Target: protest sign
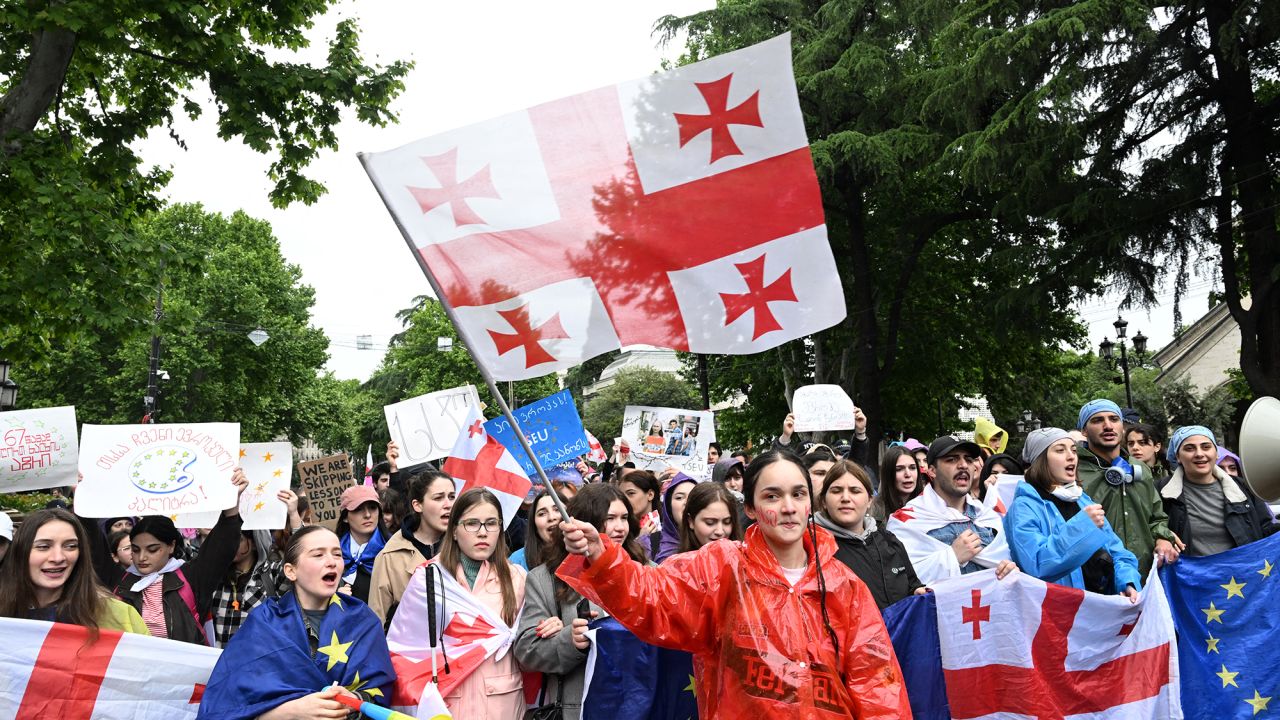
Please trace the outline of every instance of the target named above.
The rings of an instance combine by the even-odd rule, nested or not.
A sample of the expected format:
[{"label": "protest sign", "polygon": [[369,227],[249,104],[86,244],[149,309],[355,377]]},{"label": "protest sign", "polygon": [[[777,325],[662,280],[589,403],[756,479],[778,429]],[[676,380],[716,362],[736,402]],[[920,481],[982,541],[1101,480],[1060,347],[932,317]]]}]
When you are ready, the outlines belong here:
[{"label": "protest sign", "polygon": [[0,413],[0,492],[11,492],[74,485],[76,480],[76,466],[78,450],[75,409],[69,406]]},{"label": "protest sign", "polygon": [[310,505],[314,522],[335,531],[341,509],[341,494],[355,484],[349,457],[345,453],[304,462],[298,463],[298,471]]},{"label": "protest sign", "polygon": [[454,445],[471,406],[480,406],[474,385],[465,386],[430,393],[384,407],[387,424],[391,437],[397,444],[401,453],[399,464],[405,467],[447,456]]},{"label": "protest sign", "polygon": [[[248,481],[249,485],[240,498],[240,514],[243,522],[242,530],[263,530],[284,529],[287,519],[287,506],[277,498],[278,491],[290,489],[292,461],[292,445],[288,442],[272,442],[268,443],[249,443],[241,445],[239,453],[239,463]],[[192,513],[179,515],[174,521],[176,526],[182,528],[209,528],[216,524],[221,512],[213,511],[204,513]]]},{"label": "protest sign", "polygon": [[74,497],[75,512],[84,517],[143,516],[226,510],[236,502],[236,491],[231,479],[238,460],[240,425],[236,423],[179,423],[144,425],[83,425],[80,443],[79,470],[83,477]]},{"label": "protest sign", "polygon": [[809,432],[835,430],[850,430],[855,428],[855,407],[852,400],[841,386],[829,384],[819,384],[797,388],[794,393],[792,403],[792,410],[795,420],[794,431],[799,432]]},{"label": "protest sign", "polygon": [[645,406],[627,406],[624,412],[622,439],[630,445],[631,457],[638,468],[659,471],[670,465],[695,478],[701,479],[711,476],[707,461],[707,446],[716,439],[712,412]]},{"label": "protest sign", "polygon": [[[569,391],[565,390],[515,410],[513,414],[544,469],[566,462],[570,463],[591,450],[584,427]],[[517,435],[506,418],[501,416],[485,423],[486,432],[508,449],[530,478],[537,478],[536,468],[522,447]]]}]

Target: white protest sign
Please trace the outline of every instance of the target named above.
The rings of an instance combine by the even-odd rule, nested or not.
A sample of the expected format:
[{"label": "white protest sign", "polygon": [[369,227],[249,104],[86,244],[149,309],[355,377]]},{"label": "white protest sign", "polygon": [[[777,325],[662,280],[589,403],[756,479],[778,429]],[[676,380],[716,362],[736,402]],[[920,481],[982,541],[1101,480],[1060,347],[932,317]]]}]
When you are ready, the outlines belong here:
[{"label": "white protest sign", "polygon": [[479,406],[479,398],[473,385],[459,387],[430,393],[384,407],[387,424],[391,437],[398,445],[400,454],[399,466],[406,467],[448,456],[456,441],[472,405]]},{"label": "white protest sign", "polygon": [[701,479],[711,476],[707,461],[708,445],[716,439],[712,412],[645,406],[626,406],[621,439],[629,445],[632,459],[640,469],[659,471],[669,466],[675,467],[691,477]]},{"label": "white protest sign", "polygon": [[68,406],[0,413],[0,493],[75,485],[76,467],[78,452],[75,409]]},{"label": "white protest sign", "polygon": [[[240,513],[244,530],[267,530],[284,529],[287,521],[287,506],[277,498],[277,492],[290,489],[292,468],[292,447],[289,442],[243,443],[239,451],[239,462],[249,484],[240,498]],[[221,511],[181,514],[174,521],[178,528],[212,528],[221,516]]]},{"label": "white protest sign", "polygon": [[84,425],[81,433],[79,470],[83,478],[76,490],[74,506],[77,515],[94,518],[122,516],[170,515],[228,509],[236,502],[236,491],[231,479],[238,460],[240,425],[236,423],[179,423],[148,425]]},{"label": "white protest sign", "polygon": [[792,412],[795,418],[795,432],[809,432],[833,430],[847,430],[855,428],[855,409],[853,401],[840,386],[828,384],[802,386],[794,391],[792,403]]}]

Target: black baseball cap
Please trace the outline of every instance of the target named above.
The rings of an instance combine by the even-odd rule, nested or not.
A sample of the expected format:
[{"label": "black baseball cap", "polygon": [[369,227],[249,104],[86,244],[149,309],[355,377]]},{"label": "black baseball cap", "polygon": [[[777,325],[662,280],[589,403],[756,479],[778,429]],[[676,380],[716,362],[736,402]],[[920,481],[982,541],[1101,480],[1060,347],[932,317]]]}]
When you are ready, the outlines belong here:
[{"label": "black baseball cap", "polygon": [[976,457],[981,457],[981,449],[975,442],[962,440],[954,436],[949,435],[936,438],[928,447],[927,462],[932,466],[941,457],[958,448],[969,450]]}]

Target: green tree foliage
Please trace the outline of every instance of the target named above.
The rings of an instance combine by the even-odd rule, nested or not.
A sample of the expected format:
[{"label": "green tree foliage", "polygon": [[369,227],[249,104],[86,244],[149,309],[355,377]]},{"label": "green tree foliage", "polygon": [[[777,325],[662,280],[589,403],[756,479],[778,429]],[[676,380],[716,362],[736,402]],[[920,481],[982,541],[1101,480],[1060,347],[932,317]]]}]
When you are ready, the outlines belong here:
[{"label": "green tree foliage", "polygon": [[[164,270],[164,313],[154,328],[162,340],[161,366],[171,379],[161,384],[158,421],[239,421],[243,441],[266,441],[283,434],[296,441],[312,435],[330,441],[344,435],[331,424],[345,421],[334,413],[343,407],[332,378],[316,376],[327,359],[328,339],[309,323],[314,291],[301,283],[301,269],[286,263],[268,224],[238,212],[229,217],[203,211],[198,205],[177,205],[155,215],[139,227],[139,235],[147,244],[169,246],[191,262],[169,265]],[[142,400],[147,388],[152,320],[149,310],[130,318],[126,333],[90,333],[53,347],[40,366],[15,365],[24,406],[75,404],[80,421],[98,423],[136,423],[144,413]],[[256,347],[246,335],[261,326],[271,339]]]},{"label": "green tree foliage", "polygon": [[599,391],[588,399],[584,408],[580,408],[585,428],[606,445],[621,432],[625,408],[629,405],[680,408],[696,408],[700,403],[698,392],[693,386],[672,374],[645,367],[623,369],[613,377],[613,383]]},{"label": "green tree foliage", "polygon": [[401,90],[408,63],[372,67],[362,60],[356,23],[350,19],[339,22],[322,64],[305,64],[296,59],[315,20],[337,4],[331,0],[284,0],[267,4],[216,0],[201,3],[75,0],[36,0],[0,4],[0,240],[7,262],[0,276],[0,301],[7,310],[0,341],[9,359],[28,365],[39,363],[51,347],[102,331],[123,332],[146,304],[163,264],[177,261],[176,249],[148,242],[136,228],[141,218],[160,207],[160,193],[170,176],[163,170],[144,167],[132,145],[162,127],[182,143],[171,128],[175,111],[194,118],[203,112],[197,98],[211,93],[221,139],[239,138],[251,149],[271,156],[272,201],[280,207],[294,200],[314,201],[325,188],[302,172],[321,150],[337,148],[336,127],[346,109],[361,121],[380,126],[393,119],[387,107]]}]

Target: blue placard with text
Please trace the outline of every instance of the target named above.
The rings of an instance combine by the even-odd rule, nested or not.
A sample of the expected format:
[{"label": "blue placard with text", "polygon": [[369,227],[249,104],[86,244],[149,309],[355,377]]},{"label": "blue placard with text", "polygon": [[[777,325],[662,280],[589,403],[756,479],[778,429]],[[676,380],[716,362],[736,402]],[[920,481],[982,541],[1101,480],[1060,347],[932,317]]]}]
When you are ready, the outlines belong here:
[{"label": "blue placard with text", "polygon": [[[585,430],[570,391],[565,390],[517,409],[512,412],[545,470],[562,463],[572,463],[580,456],[590,452]],[[485,423],[486,431],[508,449],[531,478],[537,478],[536,468],[521,446],[517,436],[504,416],[500,416]]]}]

